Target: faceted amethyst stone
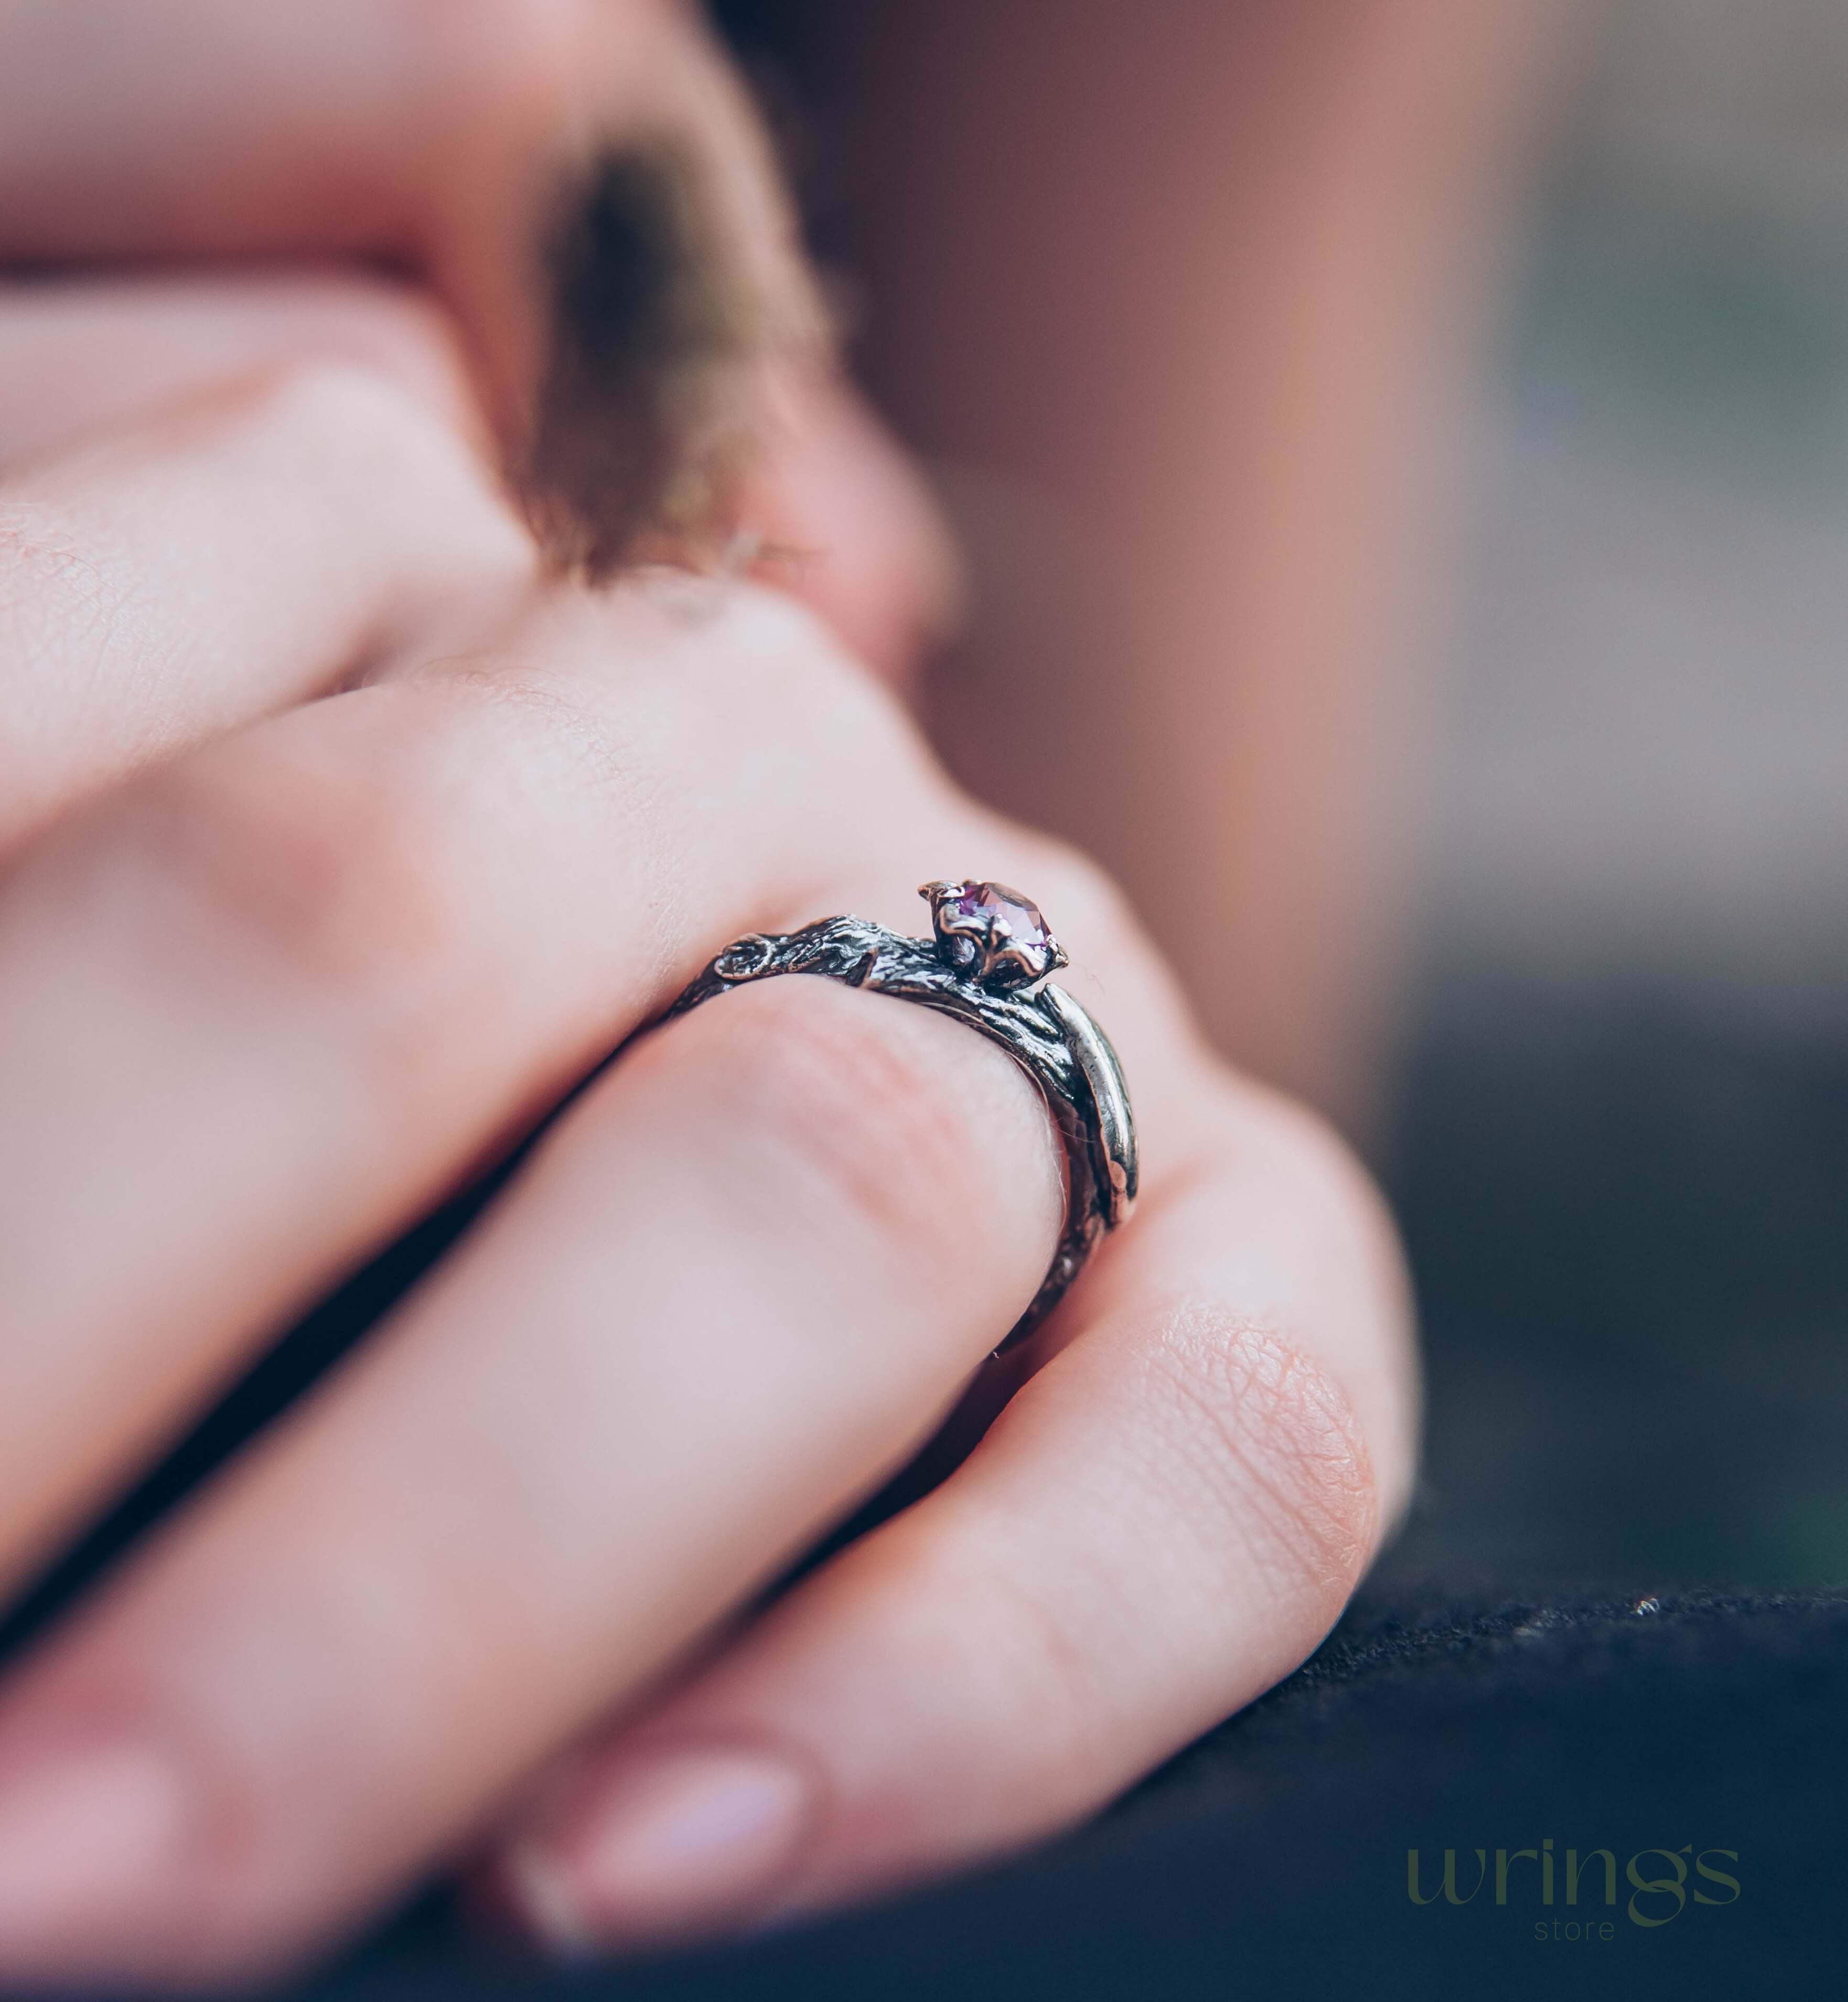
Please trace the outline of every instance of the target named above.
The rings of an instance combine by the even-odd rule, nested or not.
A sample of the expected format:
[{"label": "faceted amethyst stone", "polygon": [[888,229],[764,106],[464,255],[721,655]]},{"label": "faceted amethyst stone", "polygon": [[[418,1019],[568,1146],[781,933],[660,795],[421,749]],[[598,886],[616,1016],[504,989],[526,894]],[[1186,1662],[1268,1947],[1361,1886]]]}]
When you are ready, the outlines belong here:
[{"label": "faceted amethyst stone", "polygon": [[1033,984],[1066,963],[1065,955],[1048,929],[1041,912],[1031,899],[1004,884],[979,880],[938,881],[920,885],[920,893],[930,903],[939,955],[950,964],[995,992],[1006,992]]},{"label": "faceted amethyst stone", "polygon": [[966,884],[953,906],[960,916],[974,919],[984,917],[1005,927],[1007,935],[1015,944],[1031,951],[1045,948],[1050,942],[1043,916],[1036,905],[1023,895],[999,883],[972,882]]}]

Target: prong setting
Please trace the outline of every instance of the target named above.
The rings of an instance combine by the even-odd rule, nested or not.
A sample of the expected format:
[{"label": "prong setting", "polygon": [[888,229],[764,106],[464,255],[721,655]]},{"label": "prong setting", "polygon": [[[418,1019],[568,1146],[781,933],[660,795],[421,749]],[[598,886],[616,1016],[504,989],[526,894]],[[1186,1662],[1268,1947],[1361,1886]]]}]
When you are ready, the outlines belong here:
[{"label": "prong setting", "polygon": [[937,950],[943,963],[992,992],[1017,992],[1034,987],[1069,961],[1030,898],[1004,884],[979,879],[926,882],[919,890],[930,907]]}]

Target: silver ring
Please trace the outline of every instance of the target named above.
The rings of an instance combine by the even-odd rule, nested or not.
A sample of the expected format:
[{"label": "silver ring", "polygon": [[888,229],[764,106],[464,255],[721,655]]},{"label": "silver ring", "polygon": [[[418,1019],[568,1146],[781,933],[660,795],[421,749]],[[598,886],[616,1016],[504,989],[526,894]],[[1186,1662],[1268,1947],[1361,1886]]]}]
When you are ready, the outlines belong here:
[{"label": "silver ring", "polygon": [[1101,1237],[1129,1217],[1138,1186],[1135,1126],[1120,1063],[1107,1038],[1086,1010],[1048,976],[1069,961],[1031,900],[999,883],[972,881],[927,882],[919,891],[931,906],[934,937],[915,939],[851,916],[829,916],[787,934],[749,933],[727,945],[682,992],[661,1020],[668,1020],[733,989],[777,975],[814,975],[917,1003],[953,1016],[998,1044],[1024,1069],[1043,1094],[1063,1142],[1068,1169],[1068,1208],[1061,1239],[1043,1283],[999,1348],[1018,1344],[1044,1318],[1071,1284]]}]

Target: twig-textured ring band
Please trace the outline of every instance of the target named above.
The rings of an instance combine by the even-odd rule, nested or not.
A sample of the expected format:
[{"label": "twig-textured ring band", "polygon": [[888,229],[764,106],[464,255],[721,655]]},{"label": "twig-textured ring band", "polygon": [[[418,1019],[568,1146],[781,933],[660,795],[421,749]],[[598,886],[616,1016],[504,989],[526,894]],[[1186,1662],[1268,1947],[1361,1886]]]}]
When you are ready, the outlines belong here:
[{"label": "twig-textured ring band", "polygon": [[998,883],[970,881],[929,882],[919,891],[930,904],[935,937],[915,939],[849,916],[825,918],[788,934],[748,934],[725,947],[685,989],[661,1019],[668,1020],[736,987],[776,975],[805,973],[908,999],[951,1015],[999,1045],[1040,1089],[1059,1129],[1067,1160],[1068,1196],[1064,1230],[1044,1282],[1001,1347],[1020,1342],[1052,1310],[1103,1236],[1128,1219],[1137,1192],[1138,1174],[1135,1126],[1121,1066],[1108,1040],[1083,1006],[1047,977],[1068,961],[1032,901]]}]

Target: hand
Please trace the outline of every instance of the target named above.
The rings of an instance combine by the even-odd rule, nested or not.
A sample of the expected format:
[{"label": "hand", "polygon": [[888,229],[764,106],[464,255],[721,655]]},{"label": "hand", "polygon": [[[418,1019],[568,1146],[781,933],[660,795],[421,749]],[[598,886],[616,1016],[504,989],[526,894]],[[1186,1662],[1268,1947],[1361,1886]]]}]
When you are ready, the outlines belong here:
[{"label": "hand", "polygon": [[[801,613],[761,591],[654,576],[601,597],[530,585],[520,532],[441,427],[385,384],[322,371],[15,481],[9,604],[33,625],[39,740],[16,738],[15,772],[51,804],[100,686],[117,734],[148,695],[206,705],[218,668],[300,702],[108,788],[10,856],[0,902],[0,1101],[6,1104],[0,1554],[16,1578],[318,1287],[395,1231],[654,1012],[725,939],[844,909],[903,926],[922,877],[970,870],[1030,885],[1073,951],[1071,982],[1118,1041],[1135,1094],[1147,1167],[1142,1205],[1020,1366],[1013,1400],[967,1463],[932,1495],[735,1633],[714,1627],[922,1441],[1036,1285],[1058,1227],[1057,1159],[1030,1087],[982,1039],[912,1007],[800,979],[731,996],[640,1044],[571,1109],[484,1226],[368,1348],[137,1557],[19,1673],[0,1707],[0,1931],[14,1976],[79,1969],[193,1977],[249,1968],[326,1937],[479,1829],[519,1780],[611,1710],[622,1721],[538,1807],[516,1850],[524,1895],[552,1931],[618,1937],[852,1894],[1064,1824],[1294,1665],[1333,1619],[1405,1489],[1410,1378],[1390,1237],[1358,1175],[1313,1125],[1215,1066],[1115,899],[1085,866],[955,797],[892,707]],[[229,533],[281,495],[312,520],[256,577]],[[157,593],[135,525],[207,520],[161,553]],[[336,582],[365,581],[362,650]],[[173,661],[167,684],[117,672],[128,660]]]},{"label": "hand", "polygon": [[[87,0],[78,9],[0,0],[0,261],[25,267],[328,260],[399,273],[446,308],[461,362],[502,476],[555,563],[604,576],[622,559],[668,549],[710,561],[761,549],[757,572],[811,601],[864,661],[894,674],[953,612],[957,583],[948,549],[912,472],[832,365],[826,318],[747,99],[681,0],[320,0],[315,7],[252,7],[242,0]],[[255,361],[334,351],[374,364],[406,361],[405,344],[378,313],[310,302],[285,284],[267,311],[225,317],[156,290],[134,342],[49,298],[8,361],[15,450],[68,424],[73,384],[92,422]]]},{"label": "hand", "polygon": [[[1041,1338],[976,1396],[1012,1397],[974,1453],[935,1491],[756,1618],[740,1610],[805,1545],[922,1444],[1039,1279],[1059,1216],[1057,1154],[1035,1096],[1002,1055],[956,1025],[882,998],[794,980],[733,996],[641,1042],[574,1104],[485,1224],[361,1353],[190,1507],[42,1648],[0,1697],[0,1934],[9,1976],[103,1970],[191,1978],[263,1966],[311,1946],[498,1824],[510,1892],[553,1937],[632,1939],[824,1903],[1001,1848],[1071,1820],[1294,1665],[1334,1617],[1410,1477],[1411,1379],[1391,1235],[1356,1171],[1314,1125],[1216,1067],[1112,894],[1085,865],[957,797],[892,706],[805,616],[765,591],[651,574],[603,595],[549,584],[472,446],[454,369],[426,320],[345,293],[333,316],[371,344],[357,365],[298,354],[100,410],[70,387],[71,421],[5,485],[7,853],[0,894],[1,1568],[16,1581],[306,1299],[530,1121],[734,935],[846,909],[915,930],[914,884],[940,874],[994,874],[1037,894],[1075,957],[1069,979],[1121,1048],[1143,1132],[1145,1198]],[[263,345],[232,287],[200,298],[245,360]],[[116,315],[120,294],[57,301]]]}]

